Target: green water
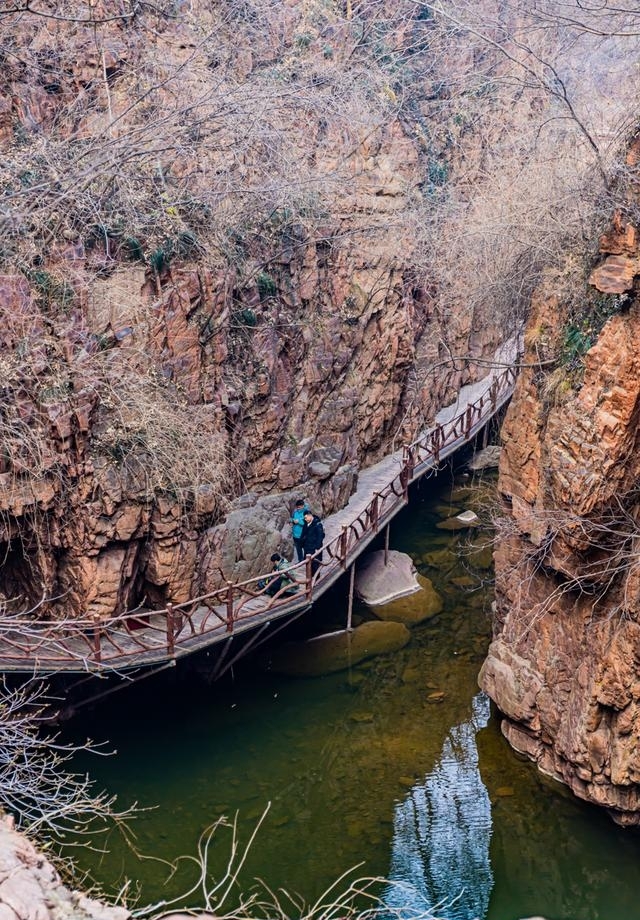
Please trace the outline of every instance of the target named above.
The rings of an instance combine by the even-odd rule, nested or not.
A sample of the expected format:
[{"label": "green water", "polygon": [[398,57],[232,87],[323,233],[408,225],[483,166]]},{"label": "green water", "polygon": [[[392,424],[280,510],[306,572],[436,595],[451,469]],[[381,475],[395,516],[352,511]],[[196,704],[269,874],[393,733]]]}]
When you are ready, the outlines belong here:
[{"label": "green water", "polygon": [[[125,876],[137,880],[145,902],[180,895],[194,877],[187,863],[168,882],[168,862],[196,851],[199,835],[222,815],[238,815],[239,838],[245,841],[269,802],[271,806],[248,856],[240,882],[246,891],[255,877],[313,899],[347,868],[362,863],[359,874],[380,875],[402,883],[386,892],[390,905],[415,910],[454,897],[456,902],[437,911],[446,920],[508,920],[540,914],[552,920],[640,920],[640,902],[636,895],[640,835],[617,828],[605,815],[568,795],[562,787],[544,780],[530,764],[517,758],[500,735],[498,720],[475,682],[490,636],[491,572],[477,532],[475,550],[467,545],[468,537],[434,529],[449,507],[452,482],[440,480],[417,489],[410,506],[393,524],[391,546],[411,554],[421,572],[431,578],[446,602],[438,617],[412,629],[412,641],[405,649],[324,678],[288,679],[258,668],[256,659],[235,672],[234,680],[209,686],[198,675],[183,668],[121,692],[71,723],[69,733],[108,741],[118,754],[89,762],[92,776],[125,804],[133,801],[150,808],[135,820],[136,848],[149,859],[139,859],[115,832],[110,836],[108,855],[85,854],[80,861],[106,889],[117,889]],[[293,629],[320,632],[345,623],[347,587],[345,583]],[[229,851],[229,836],[221,832],[211,860],[213,872],[221,872]],[[462,496],[454,508],[473,507],[476,499]],[[442,702],[429,701],[429,695],[445,693]]]}]

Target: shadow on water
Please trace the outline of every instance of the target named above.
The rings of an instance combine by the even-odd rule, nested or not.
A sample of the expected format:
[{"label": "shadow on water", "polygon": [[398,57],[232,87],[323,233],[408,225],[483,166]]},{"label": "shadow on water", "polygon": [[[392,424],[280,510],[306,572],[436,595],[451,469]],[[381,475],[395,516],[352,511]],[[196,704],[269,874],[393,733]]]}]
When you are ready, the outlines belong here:
[{"label": "shadow on water", "polygon": [[[462,534],[436,528],[437,523],[464,508],[475,506],[486,520],[478,494],[442,478],[415,491],[411,505],[393,522],[391,546],[411,554],[419,571],[431,579],[445,601],[442,614],[411,629],[411,642],[399,652],[364,661],[348,670],[316,679],[292,679],[261,668],[265,655],[244,661],[230,680],[210,686],[199,678],[207,656],[118,694],[78,718],[65,729],[72,736],[105,739],[119,752],[112,758],[77,761],[125,804],[135,800],[152,808],[136,820],[137,849],[154,860],[141,860],[113,834],[105,857],[82,853],[80,860],[105,887],[116,889],[125,875],[138,881],[144,902],[178,895],[187,888],[194,872],[185,866],[167,882],[166,862],[195,852],[199,835],[222,815],[239,814],[239,833],[245,841],[270,801],[270,810],[246,862],[245,888],[255,876],[313,899],[347,868],[362,862],[362,873],[390,877],[389,904],[405,911],[442,904],[437,915],[452,920],[510,920],[538,913],[554,920],[640,920],[640,905],[634,897],[640,840],[543,778],[508,748],[487,700],[477,689],[477,674],[490,637],[491,563],[486,530]],[[292,636],[345,626],[346,590],[344,583],[291,629]],[[214,874],[222,871],[228,855],[228,840],[223,840],[211,859]],[[371,616],[363,606],[355,607],[355,619]]]}]

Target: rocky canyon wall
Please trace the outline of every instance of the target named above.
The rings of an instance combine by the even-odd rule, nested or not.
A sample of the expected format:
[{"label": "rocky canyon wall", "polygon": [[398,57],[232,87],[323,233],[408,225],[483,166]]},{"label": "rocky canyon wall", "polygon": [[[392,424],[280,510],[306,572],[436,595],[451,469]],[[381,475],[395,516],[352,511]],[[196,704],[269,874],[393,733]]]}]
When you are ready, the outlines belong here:
[{"label": "rocky canyon wall", "polygon": [[[640,570],[638,566],[638,518],[640,506],[640,307],[637,298],[640,257],[637,228],[618,214],[613,229],[601,238],[598,263],[570,306],[551,281],[535,298],[527,332],[524,364],[504,426],[499,486],[503,506],[496,554],[496,606],[495,635],[479,681],[503,713],[503,732],[512,745],[535,761],[543,772],[567,784],[579,798],[604,806],[619,824],[640,824]],[[637,142],[628,156],[627,167],[637,169]]]},{"label": "rocky canyon wall", "polygon": [[[107,280],[89,283],[84,304],[53,320],[37,304],[26,280],[16,275],[1,278],[6,315],[1,336],[4,356],[5,440],[2,491],[5,590],[10,596],[28,591],[28,581],[50,596],[64,594],[70,609],[113,613],[142,599],[183,601],[196,586],[204,590],[219,573],[196,567],[196,558],[205,559],[234,495],[242,492],[240,544],[216,549],[228,577],[247,576],[256,566],[268,569],[269,554],[281,546],[293,496],[304,495],[324,515],[344,505],[353,490],[359,468],[397,444],[453,394],[468,370],[454,372],[425,391],[415,380],[416,354],[437,349],[443,333],[424,292],[416,290],[399,269],[370,253],[327,256],[313,242],[305,248],[300,263],[280,262],[272,295],[261,301],[257,290],[244,292],[245,300],[225,289],[224,280],[196,266],[175,266],[159,297],[141,270],[117,267]],[[356,270],[365,288],[385,279],[381,296],[345,305]],[[466,352],[469,340],[461,335],[456,348]]]},{"label": "rocky canyon wall", "polygon": [[[484,374],[483,362],[513,333],[546,261],[568,240],[581,239],[604,179],[598,141],[611,135],[627,91],[635,91],[629,50],[586,27],[568,41],[562,16],[539,31],[530,4],[489,0],[441,10],[408,0],[344,3],[339,0],[246,0],[230,3],[118,0],[50,0],[36,13],[19,5],[3,12],[0,82],[0,349],[0,599],[45,616],[106,616],[137,606],[177,602],[220,583],[266,570],[271,552],[290,547],[287,523],[291,501],[302,494],[324,516],[345,504],[362,469],[413,436],[463,384]],[[570,103],[549,78],[548,60],[573,94]]]},{"label": "rocky canyon wall", "polygon": [[[268,570],[270,553],[289,545],[289,508],[302,495],[324,516],[346,504],[359,471],[408,438],[482,368],[452,355],[487,356],[505,336],[504,318],[483,319],[475,308],[449,301],[444,310],[416,240],[416,228],[448,167],[444,146],[417,130],[434,105],[433,75],[415,49],[433,26],[423,17],[346,18],[339,5],[290,3],[260,6],[192,4],[181,15],[161,15],[161,5],[114,14],[111,4],[97,2],[86,13],[60,4],[55,18],[36,21],[27,12],[2,19],[13,54],[7,57],[0,115],[5,233],[2,257],[0,520],[1,592],[14,608],[38,604],[38,615],[105,617],[135,606],[179,602],[220,582]],[[407,64],[420,76],[409,107],[401,108],[388,62],[412,46]],[[363,36],[369,28],[384,42],[374,57]],[[465,123],[452,121],[461,137]]]}]

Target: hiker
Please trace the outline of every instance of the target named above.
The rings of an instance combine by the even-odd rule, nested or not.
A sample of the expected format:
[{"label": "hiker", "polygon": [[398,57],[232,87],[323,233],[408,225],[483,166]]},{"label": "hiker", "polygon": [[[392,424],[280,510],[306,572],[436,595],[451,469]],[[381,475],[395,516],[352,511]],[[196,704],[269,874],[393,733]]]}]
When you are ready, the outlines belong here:
[{"label": "hiker", "polygon": [[304,558],[304,552],[302,540],[302,535],[304,523],[304,513],[309,510],[303,500],[299,499],[295,503],[295,508],[291,514],[292,536],[295,550],[298,562],[302,562]]},{"label": "hiker", "polygon": [[288,572],[289,562],[277,552],[271,555],[272,569],[272,573],[279,573],[276,575],[271,575],[266,581],[266,593],[273,597],[284,588],[288,588],[283,594],[293,593],[297,588],[292,577]]},{"label": "hiker", "polygon": [[[304,525],[302,535],[303,550],[305,555],[312,555],[322,548],[324,537],[324,529],[320,518],[307,508],[304,514]],[[317,556],[313,559],[311,565],[312,575],[315,575],[320,566],[322,559],[322,552],[319,552]]]}]

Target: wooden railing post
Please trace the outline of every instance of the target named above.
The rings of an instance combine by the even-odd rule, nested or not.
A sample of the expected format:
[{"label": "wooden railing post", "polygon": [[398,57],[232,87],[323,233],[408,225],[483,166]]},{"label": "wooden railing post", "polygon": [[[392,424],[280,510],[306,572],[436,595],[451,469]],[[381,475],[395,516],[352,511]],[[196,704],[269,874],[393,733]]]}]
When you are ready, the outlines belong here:
[{"label": "wooden railing post", "polygon": [[305,591],[307,599],[311,601],[312,595],[312,581],[313,575],[312,564],[312,560],[311,556],[307,554],[305,557]]},{"label": "wooden railing post", "polygon": [[405,502],[408,502],[408,468],[406,464],[404,464],[400,472],[400,483],[403,493],[403,498]]},{"label": "wooden railing post", "polygon": [[226,632],[233,632],[234,621],[233,598],[233,591],[234,587],[231,582],[227,582],[226,611]]},{"label": "wooden railing post", "polygon": [[466,410],[465,414],[464,433],[464,438],[468,437],[472,427],[473,423],[473,408],[470,404]]},{"label": "wooden railing post", "polygon": [[169,655],[174,655],[175,651],[175,625],[173,604],[168,603],[166,609],[166,627],[167,651]]},{"label": "wooden railing post", "polygon": [[441,425],[437,425],[432,432],[432,439],[431,437],[433,458],[435,463],[439,463],[440,451],[442,440],[442,436],[443,434]]},{"label": "wooden railing post", "polygon": [[95,626],[93,632],[93,651],[94,659],[97,663],[101,663],[101,629],[99,626]]},{"label": "wooden railing post", "polygon": [[495,413],[497,406],[497,398],[499,386],[497,378],[495,379],[492,384],[490,388],[490,396],[492,409],[492,413]]},{"label": "wooden railing post", "polygon": [[343,524],[340,536],[339,549],[339,555],[341,564],[343,568],[346,568],[347,546],[347,533],[348,529],[346,525]]},{"label": "wooden railing post", "polygon": [[379,493],[375,492],[371,503],[370,518],[373,530],[376,534],[378,531],[379,509]]}]

